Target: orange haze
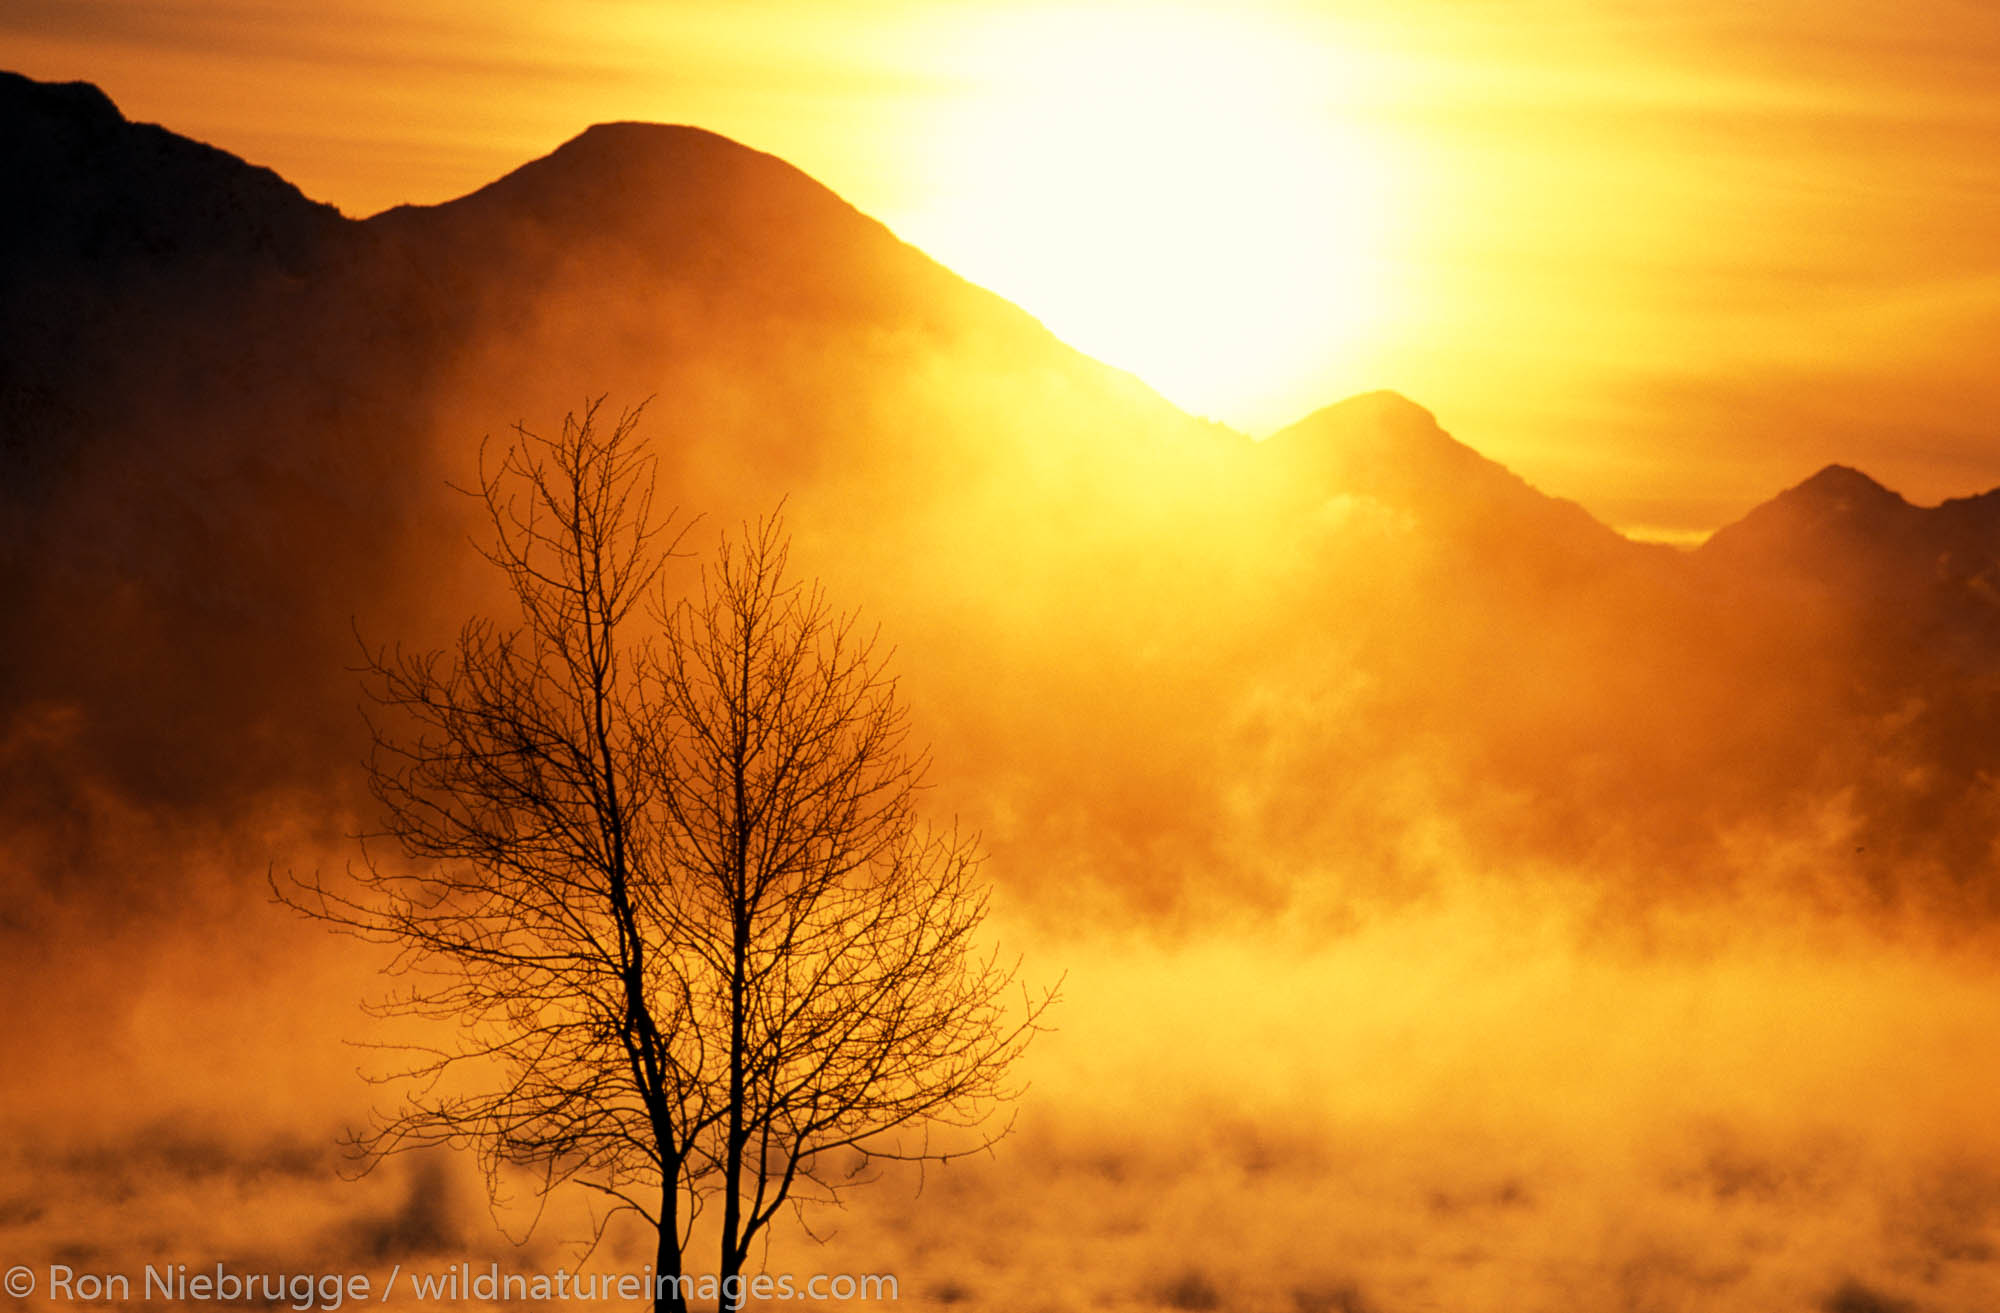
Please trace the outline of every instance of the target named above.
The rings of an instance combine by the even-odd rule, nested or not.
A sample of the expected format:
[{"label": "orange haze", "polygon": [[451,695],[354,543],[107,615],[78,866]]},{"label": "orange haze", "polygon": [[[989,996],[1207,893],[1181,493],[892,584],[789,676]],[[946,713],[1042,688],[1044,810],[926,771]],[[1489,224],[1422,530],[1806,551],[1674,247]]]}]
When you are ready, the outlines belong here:
[{"label": "orange haze", "polygon": [[[568,8],[345,0],[282,18],[251,5],[15,0],[0,15],[10,61],[39,77],[97,80],[127,112],[247,155],[369,222],[348,221],[220,154],[137,130],[85,91],[0,82],[56,221],[19,225],[43,266],[0,263],[1,360],[0,505],[0,1260],[116,1268],[169,1260],[326,1271],[573,1264],[584,1200],[558,1198],[541,1228],[449,1152],[340,1180],[334,1138],[393,1095],[357,1079],[381,957],[272,906],[270,873],[338,872],[369,824],[354,635],[427,647],[509,602],[466,538],[482,437],[651,397],[641,429],[698,548],[784,498],[795,567],[880,630],[933,769],[934,817],[982,835],[998,942],[1037,984],[1069,972],[1056,1030],[1031,1051],[1014,1137],[921,1179],[893,1168],[846,1213],[781,1220],[767,1270],[898,1273],[906,1308],[1343,1313],[1988,1313],[2000,1305],[2000,966],[2000,497],[1927,504],[1998,483],[1999,21],[1978,5],[1457,3],[1210,10],[588,3]],[[593,1262],[629,1271],[647,1250],[615,1228]],[[1606,522],[1685,540],[1722,528],[1697,552],[1628,540]]]},{"label": "orange haze", "polygon": [[604,0],[564,7],[343,0],[281,17],[238,5],[25,0],[0,15],[9,64],[36,77],[95,80],[137,118],[164,122],[270,166],[353,215],[458,195],[600,119],[694,123],[785,157],[958,270],[1024,305],[1075,346],[1138,374],[1179,404],[1262,434],[1348,393],[1388,386],[1420,399],[1498,459],[1622,527],[1668,539],[1697,537],[1823,463],[1845,460],[1926,501],[2000,484],[1990,421],[2000,397],[1989,357],[1999,293],[1999,20],[1990,7],[1939,0],[1898,8],[1788,0],[1774,6],[1551,0],[1499,10],[1431,0],[1405,5],[969,5],[760,3],[702,8]]}]

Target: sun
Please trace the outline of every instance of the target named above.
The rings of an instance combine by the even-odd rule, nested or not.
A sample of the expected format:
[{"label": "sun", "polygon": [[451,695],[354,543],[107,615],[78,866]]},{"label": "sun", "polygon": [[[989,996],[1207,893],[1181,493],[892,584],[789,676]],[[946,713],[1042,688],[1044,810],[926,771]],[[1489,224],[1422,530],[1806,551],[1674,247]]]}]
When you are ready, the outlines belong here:
[{"label": "sun", "polygon": [[965,275],[1018,302],[1073,346],[1135,373],[1182,406],[1259,431],[1297,416],[1300,382],[1334,374],[1366,341],[1384,305],[1394,202],[1388,152],[1352,114],[1342,115],[1363,70],[1336,52],[1279,29],[1192,11],[1049,11],[991,21],[977,31],[961,63],[964,91],[934,127],[923,210],[901,218],[904,234]]}]

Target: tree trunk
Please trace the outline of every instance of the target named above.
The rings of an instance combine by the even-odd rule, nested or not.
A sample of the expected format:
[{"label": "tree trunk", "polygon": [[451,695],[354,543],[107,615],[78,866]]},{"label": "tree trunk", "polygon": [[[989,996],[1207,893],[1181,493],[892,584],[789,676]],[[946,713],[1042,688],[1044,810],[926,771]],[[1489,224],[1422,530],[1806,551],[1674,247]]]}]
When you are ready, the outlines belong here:
[{"label": "tree trunk", "polygon": [[724,1213],[721,1243],[721,1279],[725,1293],[739,1273],[749,1245],[743,1231],[742,1205],[743,1152],[747,1138],[745,1124],[747,971],[751,922],[754,911],[749,872],[748,774],[750,751],[748,718],[752,695],[751,662],[754,633],[762,618],[754,615],[745,621],[746,631],[740,651],[738,705],[733,727],[732,780],[733,801],[731,930],[732,940],[730,995],[729,1081],[724,1174]]},{"label": "tree trunk", "polygon": [[743,1153],[747,1135],[745,1127],[744,1029],[744,1002],[746,962],[745,937],[740,919],[735,934],[733,957],[729,1108],[726,1132],[724,1186],[725,1198],[719,1275],[726,1291],[732,1278],[740,1275],[742,1261],[747,1252],[747,1238],[743,1236],[742,1200]]},{"label": "tree trunk", "polygon": [[680,1279],[682,1275],[682,1257],[677,1214],[678,1195],[676,1173],[668,1172],[663,1182],[654,1270],[654,1286],[652,1307],[655,1313],[688,1313],[688,1303],[683,1297]]}]

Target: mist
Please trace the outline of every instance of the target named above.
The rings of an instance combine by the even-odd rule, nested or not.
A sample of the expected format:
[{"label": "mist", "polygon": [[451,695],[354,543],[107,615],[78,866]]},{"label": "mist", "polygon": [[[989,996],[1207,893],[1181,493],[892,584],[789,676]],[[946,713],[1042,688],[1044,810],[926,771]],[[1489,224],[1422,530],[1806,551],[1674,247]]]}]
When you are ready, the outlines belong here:
[{"label": "mist", "polygon": [[[150,1260],[370,1272],[471,1260],[528,1272],[579,1261],[588,1207],[508,1181],[498,1202],[463,1153],[406,1158],[351,1181],[339,1139],[395,1093],[367,1082],[382,957],[273,903],[272,880],[343,869],[371,826],[357,662],[382,643],[426,649],[509,602],[476,553],[481,444],[559,425],[595,397],[636,409],[692,551],[783,503],[797,568],[879,630],[931,761],[934,818],[980,833],[998,906],[993,941],[1064,995],[995,1151],[918,1174],[889,1163],[851,1208],[780,1232],[765,1270],[897,1274],[902,1303],[984,1309],[1974,1310],[1994,1302],[2000,1142],[1989,1127],[1994,986],[1996,532],[1983,499],[1926,509],[1845,475],[1807,477],[1692,553],[1629,541],[1480,456],[1411,400],[1379,392],[1336,405],[1261,443],[1180,413],[1132,379],[1071,352],[1023,312],[953,276],[783,163],[701,133],[616,124],[455,204],[350,223],[205,148],[19,89],[46,139],[120,142],[89,158],[140,198],[215,177],[235,227],[158,204],[80,244],[59,224],[22,239],[42,281],[11,292],[0,746],[7,1140],[0,1234],[10,1261],[133,1269]],[[88,211],[82,156],[52,148],[34,179]],[[642,1236],[614,1224],[588,1261],[613,1272],[644,1261]]]}]

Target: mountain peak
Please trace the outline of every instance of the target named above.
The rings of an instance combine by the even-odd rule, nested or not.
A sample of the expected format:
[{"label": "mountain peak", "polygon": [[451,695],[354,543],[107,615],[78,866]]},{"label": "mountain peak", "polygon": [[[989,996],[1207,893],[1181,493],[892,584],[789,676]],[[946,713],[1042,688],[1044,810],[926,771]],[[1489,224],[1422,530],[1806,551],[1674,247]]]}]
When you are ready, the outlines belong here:
[{"label": "mountain peak", "polygon": [[592,124],[552,152],[552,157],[587,151],[634,151],[670,145],[762,154],[733,139],[710,130],[688,125],[639,120],[611,120]]},{"label": "mountain peak", "polygon": [[1005,324],[1009,333],[1032,320],[997,297],[970,303],[958,290],[966,285],[792,164],[713,132],[683,125],[617,121],[595,124],[547,154],[460,198],[437,206],[400,206],[367,220],[371,229],[411,248],[415,262],[461,293],[517,306],[543,287],[572,281],[586,267],[612,284],[659,276],[711,303],[730,301],[788,317],[895,315],[932,325]]},{"label": "mountain peak", "polygon": [[779,212],[853,212],[830,191],[787,162],[716,133],[690,126],[628,121],[597,123],[553,150],[468,195],[435,207],[398,207],[387,215],[405,217],[424,208],[451,215],[510,215],[557,229],[583,232],[656,230],[727,215],[733,223],[752,221]]},{"label": "mountain peak", "polygon": [[782,160],[717,133],[686,125],[624,120],[595,123],[548,154],[516,170],[514,175],[571,181],[612,180],[625,175],[651,175],[698,186],[730,171],[747,169],[776,175],[806,176]]},{"label": "mountain peak", "polygon": [[1840,464],[1829,464],[1782,496],[1798,501],[1804,501],[1841,513],[1849,513],[1866,509],[1908,506],[1905,499],[1858,469]]},{"label": "mountain peak", "polygon": [[1426,484],[1463,478],[1510,477],[1503,468],[1445,432],[1432,412],[1392,390],[1377,390],[1353,396],[1318,410],[1267,440],[1273,451],[1286,453],[1286,460],[1320,468],[1321,474],[1341,481],[1361,477],[1365,483],[1384,478],[1398,486],[1412,478]]},{"label": "mountain peak", "polygon": [[1513,472],[1450,435],[1430,410],[1389,389],[1352,396],[1318,411],[1267,440],[1267,460],[1274,476],[1301,496],[1322,497],[1338,492],[1358,493],[1415,514],[1449,532],[1475,540],[1541,535],[1564,546],[1555,556],[1581,557],[1623,542],[1574,503],[1544,495]]},{"label": "mountain peak", "polygon": [[43,83],[14,73],[0,73],[0,175],[9,201],[0,207],[0,271],[38,278],[60,278],[62,271],[86,263],[104,270],[121,265],[234,260],[245,255],[295,270],[342,221],[334,208],[312,202],[276,174],[219,149],[177,135],[158,126],[128,121],[104,92],[87,82]]},{"label": "mountain peak", "polygon": [[1414,426],[1442,432],[1433,412],[1393,390],[1381,389],[1356,395],[1323,408],[1307,421],[1328,420],[1365,421],[1383,425]]},{"label": "mountain peak", "polygon": [[1884,563],[1894,557],[1913,569],[1935,559],[1943,544],[1935,538],[1936,514],[1910,504],[1904,497],[1853,467],[1832,463],[1713,534],[1699,550],[1706,559],[1767,570],[1778,566],[1798,574],[1853,580],[1866,578],[1870,589],[1897,587],[1895,572],[1884,573]]},{"label": "mountain peak", "polygon": [[126,121],[110,97],[95,85],[87,82],[44,83],[10,71],[0,71],[0,120],[11,123],[35,116],[77,130],[101,132]]}]

